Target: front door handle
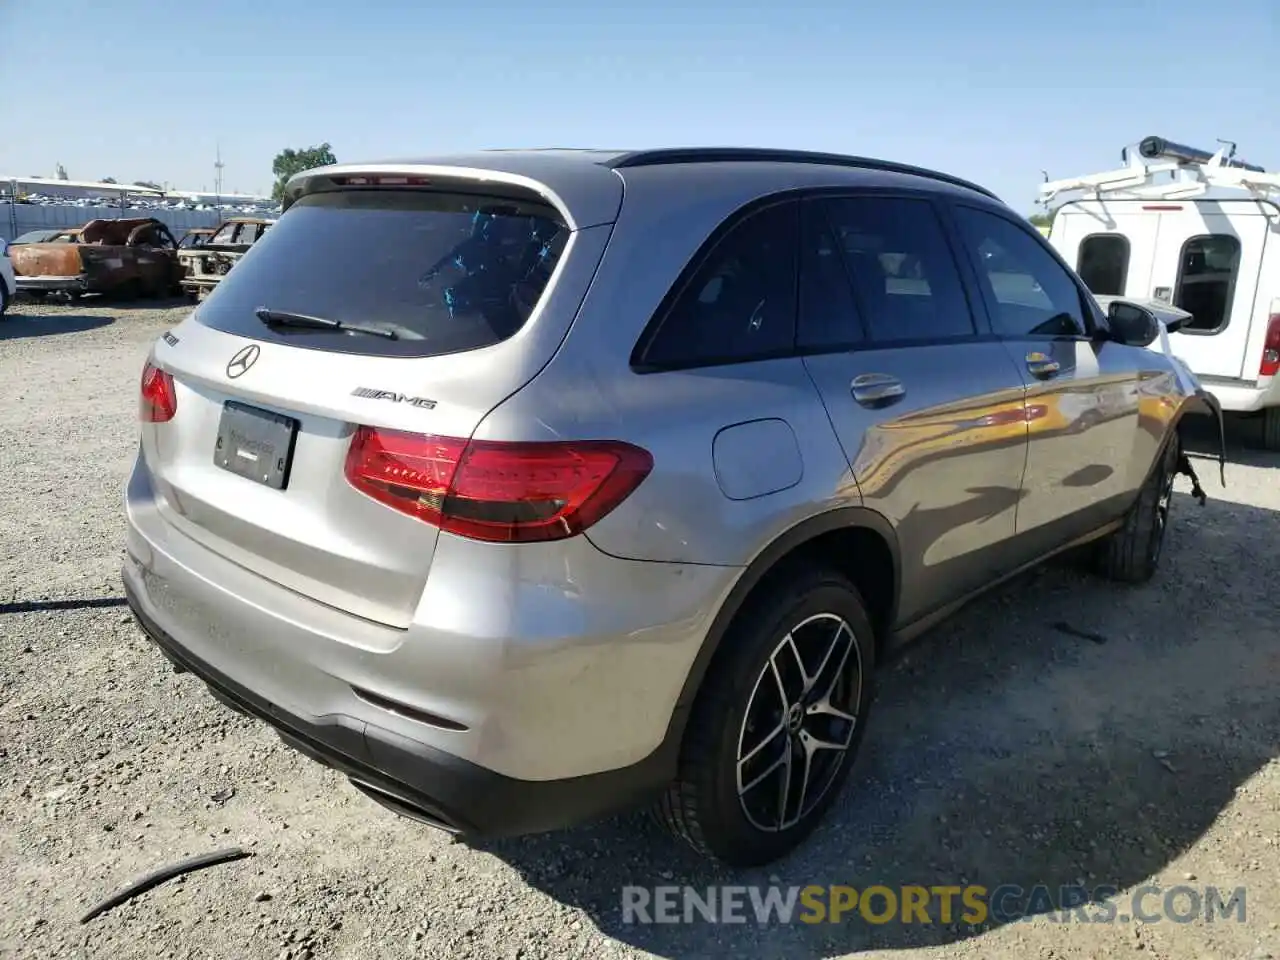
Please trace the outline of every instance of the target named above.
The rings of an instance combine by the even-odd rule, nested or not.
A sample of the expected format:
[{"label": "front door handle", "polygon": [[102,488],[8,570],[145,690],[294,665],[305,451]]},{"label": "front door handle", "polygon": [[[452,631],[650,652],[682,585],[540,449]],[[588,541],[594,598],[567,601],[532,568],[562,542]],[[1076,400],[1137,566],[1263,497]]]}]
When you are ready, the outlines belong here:
[{"label": "front door handle", "polygon": [[1038,379],[1049,379],[1057,375],[1060,370],[1060,364],[1044,353],[1038,352],[1027,353],[1025,360],[1028,371]]},{"label": "front door handle", "polygon": [[904,396],[906,392],[904,385],[896,378],[888,374],[873,374],[858,375],[851,383],[851,393],[856,402],[864,406],[876,408],[885,406],[895,402]]}]

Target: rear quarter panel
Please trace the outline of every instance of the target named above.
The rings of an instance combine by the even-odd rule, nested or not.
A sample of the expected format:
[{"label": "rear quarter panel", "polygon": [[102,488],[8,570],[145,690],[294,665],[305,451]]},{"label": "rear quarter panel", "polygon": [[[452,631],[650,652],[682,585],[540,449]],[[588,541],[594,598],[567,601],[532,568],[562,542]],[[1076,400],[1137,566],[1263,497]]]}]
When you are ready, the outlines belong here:
[{"label": "rear quarter panel", "polygon": [[[509,439],[618,439],[641,445],[654,456],[654,471],[622,505],[593,526],[586,535],[600,550],[624,558],[737,566],[747,564],[777,536],[817,512],[861,503],[860,493],[815,388],[799,357],[640,375],[630,368],[631,350],[681,271],[719,224],[747,202],[790,188],[827,185],[842,172],[800,166],[782,171],[764,164],[726,176],[717,164],[704,172],[657,167],[626,170],[626,199],[595,278],[561,349],[541,374],[487,417],[476,436]],[[757,495],[732,500],[716,475],[716,436],[726,428],[762,420],[782,420],[794,435],[800,463],[796,483],[792,464],[762,464]],[[731,482],[727,490],[736,497],[741,493]]]}]

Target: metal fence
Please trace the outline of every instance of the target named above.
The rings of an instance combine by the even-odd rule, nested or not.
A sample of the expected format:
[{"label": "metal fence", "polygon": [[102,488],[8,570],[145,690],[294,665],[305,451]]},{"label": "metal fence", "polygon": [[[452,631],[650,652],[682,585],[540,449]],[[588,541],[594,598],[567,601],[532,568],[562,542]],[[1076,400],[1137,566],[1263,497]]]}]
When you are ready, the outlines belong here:
[{"label": "metal fence", "polygon": [[34,230],[79,227],[93,219],[114,219],[140,217],[153,217],[165,223],[179,240],[187,230],[196,227],[213,227],[219,223],[225,213],[217,210],[162,209],[107,206],[42,205],[0,201],[0,238],[11,241],[23,233]]}]

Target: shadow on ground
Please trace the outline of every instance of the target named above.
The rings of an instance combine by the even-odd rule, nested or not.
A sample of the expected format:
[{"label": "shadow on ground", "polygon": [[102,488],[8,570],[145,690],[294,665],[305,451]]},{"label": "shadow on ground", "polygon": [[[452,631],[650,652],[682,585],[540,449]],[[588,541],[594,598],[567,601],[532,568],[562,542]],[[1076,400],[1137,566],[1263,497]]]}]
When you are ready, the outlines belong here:
[{"label": "shadow on ground", "polygon": [[16,306],[10,310],[0,322],[0,341],[79,333],[107,326],[115,322],[111,316],[104,314],[67,313],[26,315]]},{"label": "shadow on ground", "polygon": [[[960,924],[870,925],[853,915],[840,924],[634,924],[622,920],[622,887],[847,884],[853,887],[958,884],[1034,887],[1095,886],[1133,887],[1164,868],[1206,832],[1243,784],[1276,753],[1280,703],[1273,690],[1280,663],[1268,590],[1280,568],[1272,546],[1280,537],[1280,514],[1226,501],[1214,480],[1206,507],[1179,492],[1161,573],[1145,588],[1125,588],[1059,566],[1046,566],[973,605],[885,666],[879,699],[854,774],[826,824],[795,855],[768,868],[734,874],[705,865],[638,814],[571,832],[488,844],[484,849],[512,865],[532,885],[563,904],[582,909],[605,934],[663,957],[781,956],[824,959],[871,947],[891,949],[954,942],[983,933]],[[1257,575],[1235,576],[1248,564],[1257,564]]]}]

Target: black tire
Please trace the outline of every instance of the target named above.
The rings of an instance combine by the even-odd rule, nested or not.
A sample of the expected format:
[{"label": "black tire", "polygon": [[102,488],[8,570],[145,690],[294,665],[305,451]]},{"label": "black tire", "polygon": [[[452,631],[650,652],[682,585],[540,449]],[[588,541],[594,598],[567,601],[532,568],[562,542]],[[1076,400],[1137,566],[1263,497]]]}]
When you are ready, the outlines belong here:
[{"label": "black tire", "polygon": [[[740,613],[722,643],[695,702],[682,746],[677,775],[657,805],[656,816],[671,832],[705,856],[734,867],[762,865],[783,856],[800,844],[822,820],[853,765],[874,695],[875,637],[858,589],[839,574],[817,567],[803,566],[767,582]],[[813,795],[785,796],[782,789],[788,754],[792,772],[814,770]],[[792,650],[803,650],[812,682],[804,697],[794,696],[787,712],[779,688],[799,692],[804,679]],[[739,797],[739,750],[747,756],[742,778],[758,785]],[[857,717],[853,723],[826,712],[818,698]],[[814,736],[831,743],[844,742],[843,750],[813,748]],[[822,635],[830,635],[829,649],[837,653],[823,660]],[[793,645],[786,648],[787,658],[775,656],[793,631]],[[814,749],[812,765],[805,765],[806,749]],[[775,681],[773,689],[760,685],[766,676]],[[845,641],[839,620],[849,627]],[[753,735],[761,740],[753,747],[748,746]]]},{"label": "black tire", "polygon": [[1270,451],[1280,451],[1280,407],[1270,407],[1263,410],[1262,423],[1262,435],[1261,440],[1263,449]]},{"label": "black tire", "polygon": [[1157,570],[1167,530],[1173,483],[1176,474],[1180,449],[1178,439],[1174,434],[1166,443],[1151,473],[1140,490],[1138,498],[1127,514],[1123,526],[1098,544],[1095,556],[1095,568],[1101,575],[1116,581],[1134,584],[1147,583]]},{"label": "black tire", "polygon": [[3,280],[0,280],[0,320],[3,320],[7,312],[10,301],[9,295]]}]

